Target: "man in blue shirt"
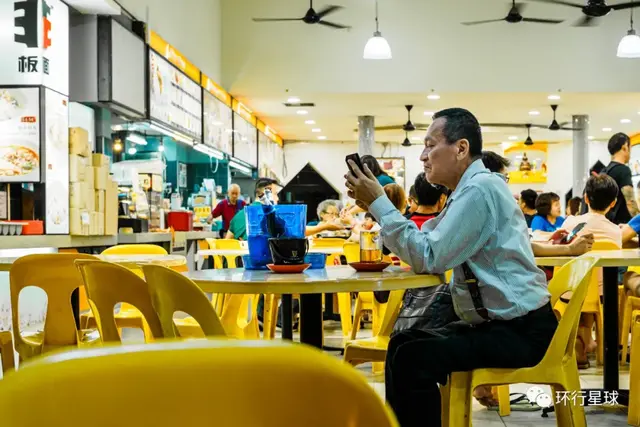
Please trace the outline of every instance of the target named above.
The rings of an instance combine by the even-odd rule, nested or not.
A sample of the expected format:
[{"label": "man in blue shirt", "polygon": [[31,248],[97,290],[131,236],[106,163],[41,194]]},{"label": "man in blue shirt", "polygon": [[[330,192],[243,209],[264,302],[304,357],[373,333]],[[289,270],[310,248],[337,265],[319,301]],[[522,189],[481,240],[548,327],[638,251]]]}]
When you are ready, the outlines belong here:
[{"label": "man in blue shirt", "polygon": [[479,123],[471,113],[463,109],[455,108],[437,112],[425,138],[425,148],[421,156],[427,181],[442,185],[453,191],[442,213],[419,229],[399,213],[385,195],[384,191],[367,167],[362,172],[351,162],[354,172],[346,175],[349,196],[357,200],[358,205],[372,213],[380,224],[384,244],[419,273],[442,274],[448,270],[454,270],[449,286],[456,315],[460,320],[444,334],[437,335],[427,330],[408,329],[393,336],[388,347],[385,378],[387,399],[403,427],[440,425],[440,396],[437,384],[444,384],[451,372],[487,368],[517,368],[536,365],[543,357],[558,325],[551,307],[544,273],[536,267],[524,216],[503,179],[489,172],[482,163],[482,137]]}]

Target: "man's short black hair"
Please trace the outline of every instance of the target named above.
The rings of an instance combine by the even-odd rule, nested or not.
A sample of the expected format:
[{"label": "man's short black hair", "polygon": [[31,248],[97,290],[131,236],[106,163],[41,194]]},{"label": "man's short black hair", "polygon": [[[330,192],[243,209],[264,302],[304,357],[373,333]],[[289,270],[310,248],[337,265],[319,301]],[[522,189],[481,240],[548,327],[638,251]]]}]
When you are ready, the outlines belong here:
[{"label": "man's short black hair", "polygon": [[476,157],[482,155],[482,137],[480,124],[474,115],[466,109],[458,108],[450,108],[439,111],[433,115],[433,120],[444,118],[445,122],[443,129],[443,134],[448,144],[452,144],[461,139],[467,139],[469,143],[471,156]]},{"label": "man's short black hair", "polygon": [[482,151],[482,161],[485,167],[492,172],[497,173],[501,173],[503,170],[508,168],[511,164],[510,160],[497,154],[497,153],[490,151]]},{"label": "man's short black hair", "polygon": [[257,181],[255,185],[255,193],[258,194],[258,192],[262,190],[268,186],[274,184],[278,184],[278,181],[274,179],[265,177],[260,177]]},{"label": "man's short black hair", "polygon": [[416,178],[413,186],[415,190],[416,194],[416,203],[420,206],[426,206],[430,207],[436,205],[440,198],[445,192],[443,191],[441,186],[435,186],[428,182],[426,178],[424,173],[420,173]]},{"label": "man's short black hair", "polygon": [[524,202],[526,207],[530,209],[536,210],[536,201],[538,197],[538,193],[535,190],[529,189],[525,190],[523,190],[520,195],[520,200]]},{"label": "man's short black hair", "polygon": [[618,193],[618,186],[614,179],[609,176],[604,174],[590,177],[586,182],[585,191],[586,195],[587,195],[590,208],[597,211],[604,211],[612,203],[617,199]]},{"label": "man's short black hair", "polygon": [[611,155],[614,155],[620,151],[625,145],[630,144],[630,140],[629,136],[623,133],[615,133],[610,139],[608,143],[608,150]]},{"label": "man's short black hair", "polygon": [[538,196],[535,205],[538,215],[545,217],[550,215],[553,203],[560,200],[559,196],[556,193],[550,192],[546,193],[543,193]]}]

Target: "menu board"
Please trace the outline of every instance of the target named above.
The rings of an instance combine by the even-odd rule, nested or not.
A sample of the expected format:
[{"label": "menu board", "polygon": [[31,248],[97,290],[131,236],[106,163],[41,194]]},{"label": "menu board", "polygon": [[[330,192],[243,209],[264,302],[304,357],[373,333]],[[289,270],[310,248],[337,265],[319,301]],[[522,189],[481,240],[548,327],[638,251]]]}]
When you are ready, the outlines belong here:
[{"label": "menu board", "polygon": [[202,141],[202,90],[199,84],[189,78],[156,52],[149,50],[150,79],[150,118],[158,120],[193,138],[198,141]]},{"label": "menu board", "polygon": [[262,132],[258,131],[259,155],[259,162],[261,167],[266,167],[272,170],[275,157],[275,152],[274,147],[276,144]]},{"label": "menu board", "polygon": [[48,89],[45,92],[45,153],[46,168],[45,172],[46,202],[46,208],[45,225],[47,234],[69,234],[69,115],[68,98]]},{"label": "menu board", "polygon": [[243,161],[257,168],[257,132],[256,127],[251,124],[234,112],[234,157]]},{"label": "menu board", "polygon": [[40,90],[36,88],[0,88],[0,182],[41,182],[40,153]]},{"label": "menu board", "polygon": [[233,129],[232,116],[233,112],[230,108],[207,91],[204,91],[204,144],[222,151],[223,152],[231,155],[232,151],[232,135]]}]

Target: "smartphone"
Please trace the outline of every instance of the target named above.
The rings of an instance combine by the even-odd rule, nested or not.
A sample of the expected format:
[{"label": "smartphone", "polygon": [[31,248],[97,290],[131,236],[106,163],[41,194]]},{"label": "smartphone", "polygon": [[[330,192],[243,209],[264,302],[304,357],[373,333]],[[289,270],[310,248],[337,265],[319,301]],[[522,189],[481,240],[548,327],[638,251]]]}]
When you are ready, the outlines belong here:
[{"label": "smartphone", "polygon": [[586,223],[580,223],[563,239],[563,243],[567,244],[572,242],[573,240],[581,230],[585,227]]},{"label": "smartphone", "polygon": [[361,171],[364,171],[363,167],[362,162],[358,153],[354,153],[346,156],[345,161],[346,162],[348,166],[350,171],[353,173],[353,171],[351,167],[347,161],[351,160],[358,166]]}]

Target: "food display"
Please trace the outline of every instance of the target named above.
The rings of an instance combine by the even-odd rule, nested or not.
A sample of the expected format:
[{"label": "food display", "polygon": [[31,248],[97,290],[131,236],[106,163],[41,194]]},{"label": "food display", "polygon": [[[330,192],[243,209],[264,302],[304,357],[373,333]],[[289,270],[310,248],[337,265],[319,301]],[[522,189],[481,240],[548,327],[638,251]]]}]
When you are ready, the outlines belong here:
[{"label": "food display", "polygon": [[40,182],[41,178],[40,169],[40,88],[6,88],[0,90],[0,182]]},{"label": "food display", "polygon": [[202,138],[202,91],[200,85],[189,78],[161,56],[154,51],[150,51],[149,63],[150,67],[150,118],[160,121],[193,138],[199,142]]}]

